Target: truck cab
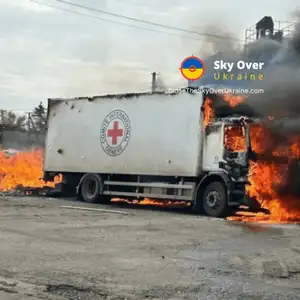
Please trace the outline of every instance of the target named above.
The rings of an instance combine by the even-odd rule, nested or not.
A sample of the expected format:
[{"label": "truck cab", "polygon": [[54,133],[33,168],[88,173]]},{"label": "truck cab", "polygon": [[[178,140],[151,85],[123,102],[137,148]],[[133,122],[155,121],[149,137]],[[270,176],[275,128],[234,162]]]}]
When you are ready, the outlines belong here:
[{"label": "truck cab", "polygon": [[[251,147],[250,130],[250,124],[253,120],[238,116],[227,118],[215,118],[205,129],[205,133],[203,143],[203,151],[202,160],[203,170],[206,174],[200,182],[201,190],[210,189],[208,186],[216,181],[221,183],[224,189],[215,190],[212,198],[208,192],[206,198],[204,194],[201,195],[201,199],[202,208],[206,214],[218,216],[225,214],[226,206],[221,205],[223,195],[222,192],[226,193],[227,202],[228,208],[231,207],[235,208],[241,205],[258,206],[257,202],[247,197],[246,192],[246,186],[250,184],[248,180],[249,166],[249,161],[253,156],[253,152]],[[208,180],[212,182],[208,184]]]},{"label": "truck cab", "polygon": [[209,125],[206,128],[203,151],[204,152],[203,159],[203,170],[225,170],[234,181],[245,181],[248,173],[249,162],[248,158],[248,154],[251,150],[250,132],[249,125],[245,122],[244,118],[234,118],[220,119],[213,122]]}]

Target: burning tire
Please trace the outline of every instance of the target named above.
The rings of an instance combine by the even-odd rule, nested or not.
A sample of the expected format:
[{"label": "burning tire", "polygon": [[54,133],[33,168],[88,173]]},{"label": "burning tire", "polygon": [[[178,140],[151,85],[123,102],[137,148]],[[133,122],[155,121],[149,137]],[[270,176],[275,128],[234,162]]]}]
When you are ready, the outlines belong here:
[{"label": "burning tire", "polygon": [[212,217],[225,217],[228,211],[228,206],[226,190],[225,185],[220,182],[212,182],[206,186],[204,191],[203,196],[201,203],[202,209],[205,214]]},{"label": "burning tire", "polygon": [[85,174],[81,181],[80,188],[80,194],[81,198],[84,202],[91,203],[106,203],[110,202],[110,199],[102,194],[103,186],[102,181],[100,176],[96,174]]}]

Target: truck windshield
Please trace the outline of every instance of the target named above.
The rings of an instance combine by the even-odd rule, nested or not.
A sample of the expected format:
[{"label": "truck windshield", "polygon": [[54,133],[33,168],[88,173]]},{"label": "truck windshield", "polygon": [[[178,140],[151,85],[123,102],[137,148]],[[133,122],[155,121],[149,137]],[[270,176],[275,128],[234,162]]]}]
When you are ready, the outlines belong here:
[{"label": "truck windshield", "polygon": [[240,125],[225,125],[224,142],[225,149],[229,151],[236,152],[244,152],[247,150],[247,146],[245,133],[245,129]]}]

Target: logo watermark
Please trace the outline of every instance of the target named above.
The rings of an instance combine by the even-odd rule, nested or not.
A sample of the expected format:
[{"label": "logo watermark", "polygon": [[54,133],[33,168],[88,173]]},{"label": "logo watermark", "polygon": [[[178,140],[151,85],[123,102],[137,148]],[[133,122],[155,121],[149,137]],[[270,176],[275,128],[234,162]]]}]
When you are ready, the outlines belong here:
[{"label": "logo watermark", "polygon": [[240,60],[235,62],[222,60],[209,61],[208,65],[205,67],[204,63],[208,64],[198,57],[194,56],[189,56],[183,60],[181,64],[179,69],[181,73],[184,78],[190,81],[196,81],[200,79],[205,74],[205,78],[211,78],[211,80],[215,82],[226,81],[261,81],[264,79],[264,75],[263,71],[265,66],[265,63],[261,61],[252,61],[254,62]]},{"label": "logo watermark", "polygon": [[228,62],[222,60],[218,61],[214,61],[213,66],[214,74],[213,72],[213,77],[216,82],[221,80],[226,81],[231,81],[235,80],[240,81],[262,81],[264,78],[263,70],[264,66],[264,62],[249,62],[241,60],[237,62]]},{"label": "logo watermark", "polygon": [[201,88],[194,88],[180,89],[170,88],[166,90],[166,93],[171,94],[189,93],[190,94],[202,94],[206,95],[213,94],[228,94],[243,95],[258,94],[262,94],[264,93],[264,89],[258,89],[238,88],[207,88],[203,87]]},{"label": "logo watermark", "polygon": [[194,81],[198,80],[204,75],[205,69],[203,61],[198,57],[194,56],[190,56],[186,58],[182,61],[182,62],[179,69],[180,70],[183,77],[188,80]]}]

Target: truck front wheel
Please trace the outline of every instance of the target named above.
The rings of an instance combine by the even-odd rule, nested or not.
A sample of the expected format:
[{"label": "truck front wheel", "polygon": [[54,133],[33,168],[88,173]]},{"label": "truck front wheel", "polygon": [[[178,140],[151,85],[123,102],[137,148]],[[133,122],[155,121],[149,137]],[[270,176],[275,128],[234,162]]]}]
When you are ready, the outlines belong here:
[{"label": "truck front wheel", "polygon": [[226,189],[223,183],[219,182],[212,182],[206,186],[203,193],[203,197],[201,202],[202,206],[202,209],[205,214],[212,217],[225,217],[228,210],[228,205],[227,198]]}]

